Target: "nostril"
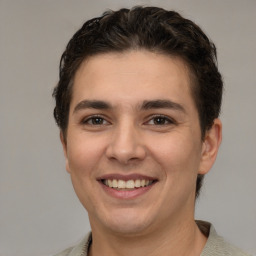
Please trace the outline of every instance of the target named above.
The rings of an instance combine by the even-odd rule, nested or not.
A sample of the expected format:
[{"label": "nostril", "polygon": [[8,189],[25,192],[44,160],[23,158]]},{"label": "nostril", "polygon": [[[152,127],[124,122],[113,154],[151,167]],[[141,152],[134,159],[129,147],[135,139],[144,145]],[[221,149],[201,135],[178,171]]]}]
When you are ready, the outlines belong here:
[{"label": "nostril", "polygon": [[140,161],[144,159],[146,155],[146,152],[144,148],[139,145],[138,145],[134,147],[116,147],[112,145],[110,145],[106,151],[106,155],[108,159],[114,161],[114,160],[126,165],[132,163],[137,162],[135,161]]},{"label": "nostril", "polygon": [[135,120],[129,120],[125,119],[120,122],[113,133],[110,139],[109,144],[106,149],[106,154],[109,160],[114,160],[118,161],[124,164],[128,164],[135,161],[143,159],[145,156],[145,150],[143,146],[143,140],[142,142],[141,137],[136,129],[133,124]]}]

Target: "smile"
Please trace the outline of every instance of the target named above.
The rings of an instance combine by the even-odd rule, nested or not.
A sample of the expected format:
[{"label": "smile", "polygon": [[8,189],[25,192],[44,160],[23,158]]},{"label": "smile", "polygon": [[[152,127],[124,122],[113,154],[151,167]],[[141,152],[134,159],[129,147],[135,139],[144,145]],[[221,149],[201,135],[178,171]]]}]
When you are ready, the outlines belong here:
[{"label": "smile", "polygon": [[111,188],[113,188],[119,190],[135,189],[138,188],[150,186],[155,181],[151,180],[141,179],[132,180],[127,180],[127,181],[120,179],[105,179],[101,181],[103,182],[102,183],[107,186]]},{"label": "smile", "polygon": [[159,181],[157,177],[147,176],[139,174],[134,173],[134,174],[125,175],[119,174],[115,173],[117,174],[110,174],[99,177],[97,179],[103,190],[106,194],[112,197],[123,200],[132,200],[143,195],[148,193],[148,191],[151,191],[155,185]]}]

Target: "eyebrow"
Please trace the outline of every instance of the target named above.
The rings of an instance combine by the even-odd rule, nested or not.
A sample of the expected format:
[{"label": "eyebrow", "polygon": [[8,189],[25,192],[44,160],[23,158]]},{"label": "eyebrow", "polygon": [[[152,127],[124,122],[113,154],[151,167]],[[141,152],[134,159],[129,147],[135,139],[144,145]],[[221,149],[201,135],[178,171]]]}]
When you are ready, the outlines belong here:
[{"label": "eyebrow", "polygon": [[[186,113],[185,109],[181,104],[168,100],[156,99],[158,100],[145,100],[140,107],[141,110],[160,109],[172,109],[180,111]],[[104,101],[98,100],[84,100],[80,102],[75,106],[73,113],[80,111],[78,110],[89,109],[93,109],[108,110],[114,108],[109,103]]]},{"label": "eyebrow", "polygon": [[111,105],[108,103],[104,101],[94,100],[84,100],[80,102],[79,102],[74,109],[73,113],[78,112],[80,110],[89,108],[90,109],[97,109],[106,110],[111,108]]},{"label": "eyebrow", "polygon": [[186,113],[185,109],[181,104],[174,102],[170,100],[165,100],[157,99],[159,100],[155,100],[143,101],[143,103],[141,107],[141,109],[145,110],[154,109],[172,109],[180,111]]}]

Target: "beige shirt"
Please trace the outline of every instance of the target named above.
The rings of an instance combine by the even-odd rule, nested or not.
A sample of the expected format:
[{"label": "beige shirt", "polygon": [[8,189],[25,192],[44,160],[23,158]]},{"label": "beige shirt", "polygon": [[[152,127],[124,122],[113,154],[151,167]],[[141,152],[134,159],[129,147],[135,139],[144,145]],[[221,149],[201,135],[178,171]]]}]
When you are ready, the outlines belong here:
[{"label": "beige shirt", "polygon": [[[238,248],[232,245],[225,241],[222,237],[217,234],[214,228],[210,223],[202,221],[196,221],[196,222],[202,233],[208,237],[207,243],[206,244],[200,256],[251,256]],[[79,244],[73,247],[69,248],[62,252],[54,256],[87,256],[88,254],[88,250],[91,243],[92,239],[91,233],[89,233]]]}]

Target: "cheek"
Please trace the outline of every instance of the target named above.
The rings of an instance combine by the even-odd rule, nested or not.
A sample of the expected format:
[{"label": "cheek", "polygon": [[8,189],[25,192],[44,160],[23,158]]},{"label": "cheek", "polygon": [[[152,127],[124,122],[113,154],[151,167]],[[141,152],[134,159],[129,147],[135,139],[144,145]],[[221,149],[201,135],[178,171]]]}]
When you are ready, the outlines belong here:
[{"label": "cheek", "polygon": [[100,159],[102,156],[102,152],[104,151],[103,147],[103,143],[100,143],[100,139],[98,138],[91,137],[85,136],[79,136],[79,138],[73,137],[73,139],[70,135],[70,140],[68,146],[68,151],[67,153],[70,172],[71,173],[82,176],[86,176],[91,175],[93,170],[96,169]]},{"label": "cheek", "polygon": [[158,145],[155,147],[151,147],[151,151],[155,158],[165,171],[166,176],[171,175],[179,175],[187,173],[191,173],[191,172],[196,174],[198,166],[199,166],[201,157],[201,147],[200,140],[195,139],[191,136],[185,134],[177,133],[171,135],[167,135],[151,144],[152,145]]},{"label": "cheek", "polygon": [[95,179],[102,154],[102,146],[97,139],[90,137],[86,136],[78,136],[80,137],[73,136],[69,136],[67,156],[68,156],[68,162],[70,175],[74,189],[80,201],[85,208],[89,211],[94,207],[94,202],[95,200],[96,203],[97,199],[94,200],[94,195],[93,193],[95,184]]}]

